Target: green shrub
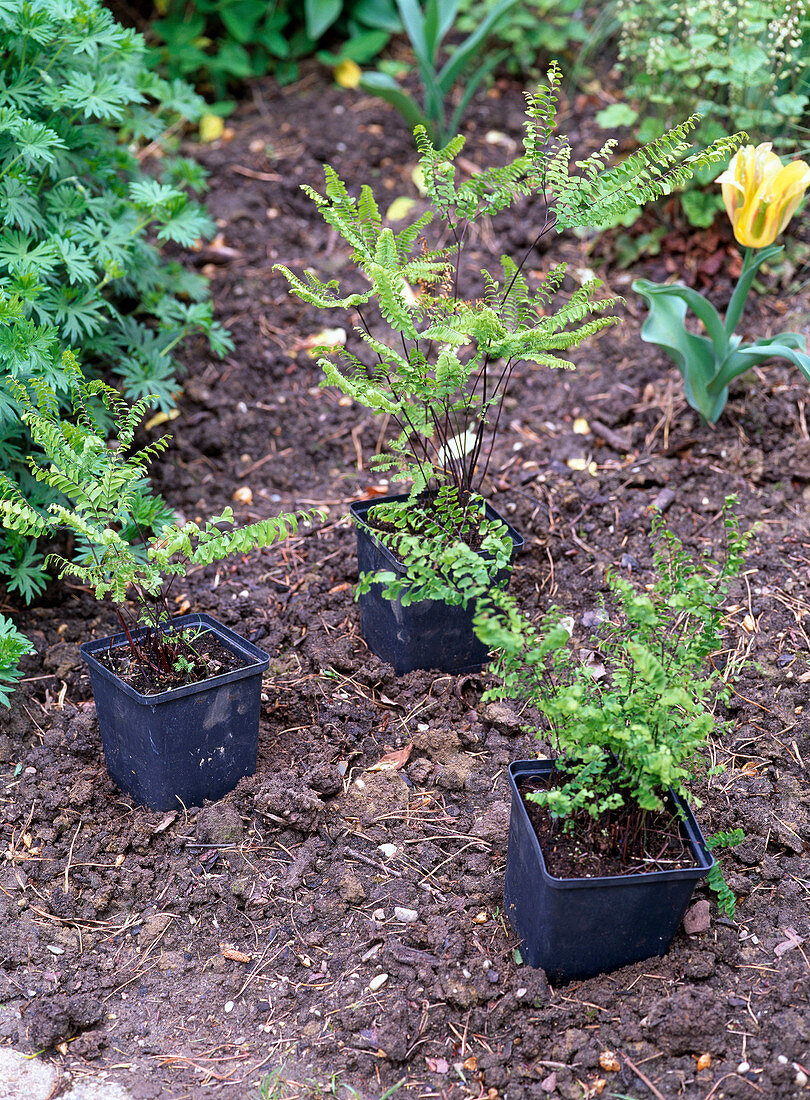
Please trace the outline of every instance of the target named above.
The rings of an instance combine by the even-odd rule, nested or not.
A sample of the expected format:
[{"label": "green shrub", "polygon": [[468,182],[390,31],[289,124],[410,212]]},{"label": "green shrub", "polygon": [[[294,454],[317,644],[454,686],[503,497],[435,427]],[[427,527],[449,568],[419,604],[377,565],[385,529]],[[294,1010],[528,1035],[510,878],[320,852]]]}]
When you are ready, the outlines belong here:
[{"label": "green shrub", "polygon": [[154,59],[170,76],[192,79],[202,87],[210,87],[218,99],[225,97],[229,87],[247,78],[273,72],[282,84],[298,78],[298,60],[314,53],[325,40],[338,39],[341,43],[338,56],[323,59],[332,64],[343,56],[364,64],[382,50],[393,33],[402,29],[393,0],[284,0],[269,3],[265,0],[157,0],[156,7],[162,18],[151,21],[150,40],[155,44]]},{"label": "green shrub", "polygon": [[[114,370],[125,393],[136,398],[154,392],[165,410],[173,405],[178,387],[172,350],[189,332],[204,331],[219,354],[231,346],[226,334],[214,323],[205,280],[160,257],[159,244],[170,240],[189,247],[212,227],[208,216],[185,192],[204,187],[204,172],[189,160],[166,161],[159,181],[142,170],[138,151],[147,143],[158,145],[166,130],[199,113],[203,102],[181,82],[167,83],[145,69],[145,46],[140,36],[119,26],[98,0],[27,0],[0,4],[0,374],[44,382],[64,401],[70,388],[60,360],[64,345],[78,351],[88,371]],[[31,445],[13,394],[0,384],[0,466],[20,484],[26,494],[37,491],[24,462]],[[0,546],[0,574],[9,578],[10,588],[28,599],[45,585],[41,562],[30,542],[19,537]],[[159,507],[140,498],[144,513]],[[40,504],[52,498],[40,489]]]},{"label": "green shrub", "polygon": [[[674,0],[663,7],[659,0],[616,0],[615,11],[621,26],[619,46],[620,68],[624,76],[626,102],[614,104],[598,116],[604,126],[633,125],[640,116],[639,140],[648,140],[657,136],[688,107],[691,111],[696,101],[703,120],[696,137],[707,142],[724,133],[742,129],[750,132],[755,144],[772,140],[777,149],[798,143],[797,128],[810,103],[810,9],[805,0],[701,0]],[[686,213],[693,225],[708,226],[721,206],[717,193],[707,195],[696,188],[711,182],[709,174],[699,175],[681,199]]]}]

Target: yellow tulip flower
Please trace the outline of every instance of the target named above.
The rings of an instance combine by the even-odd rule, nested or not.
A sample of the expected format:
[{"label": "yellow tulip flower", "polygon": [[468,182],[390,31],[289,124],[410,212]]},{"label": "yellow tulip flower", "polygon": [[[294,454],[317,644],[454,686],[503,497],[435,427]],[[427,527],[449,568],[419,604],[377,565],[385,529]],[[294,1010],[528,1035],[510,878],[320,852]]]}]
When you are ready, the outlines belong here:
[{"label": "yellow tulip flower", "polygon": [[803,161],[794,161],[784,166],[772,149],[771,143],[762,143],[756,147],[746,146],[740,149],[732,159],[727,170],[716,179],[722,186],[722,195],[737,241],[747,247],[762,248],[772,243],[785,228],[810,184],[810,166]]}]

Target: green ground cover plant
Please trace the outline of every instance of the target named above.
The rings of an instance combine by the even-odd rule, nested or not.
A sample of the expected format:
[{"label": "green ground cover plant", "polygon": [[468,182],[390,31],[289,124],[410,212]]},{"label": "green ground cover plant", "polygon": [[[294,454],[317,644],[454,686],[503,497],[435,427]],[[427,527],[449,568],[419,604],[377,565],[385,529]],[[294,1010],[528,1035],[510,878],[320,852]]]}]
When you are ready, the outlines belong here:
[{"label": "green ground cover plant", "polygon": [[[625,83],[625,99],[604,110],[600,118],[610,130],[618,125],[638,125],[641,141],[654,137],[696,104],[703,117],[697,136],[703,142],[734,130],[746,130],[758,141],[767,136],[780,148],[798,144],[810,101],[810,10],[804,0],[674,0],[664,6],[657,0],[620,0],[613,6],[620,25],[619,50],[620,69]],[[684,210],[693,226],[708,226],[721,207],[716,195],[700,189],[711,181],[709,174],[697,174],[681,199]]]},{"label": "green ground cover plant", "polygon": [[158,0],[155,6],[159,17],[150,19],[149,38],[153,48],[153,63],[170,76],[191,80],[221,101],[244,80],[270,72],[284,85],[298,79],[300,59],[316,53],[327,64],[334,65],[344,58],[366,64],[384,48],[392,34],[402,30],[394,0],[282,0],[269,3],[264,0]]},{"label": "green ground cover plant", "polygon": [[[564,353],[615,322],[611,299],[599,299],[600,280],[589,280],[560,299],[566,266],[558,264],[532,289],[523,271],[539,240],[568,228],[601,225],[636,204],[659,196],[682,184],[697,167],[725,160],[740,138],[723,138],[703,152],[691,153],[685,139],[697,122],[693,117],[614,167],[606,167],[614,142],[574,165],[568,140],[555,134],[556,102],[561,73],[554,63],[544,86],[528,97],[523,153],[511,163],[461,178],[454,162],[465,143],[460,135],[438,149],[420,125],[414,130],[429,208],[397,233],[385,224],[368,184],[354,197],[332,167],[325,166],[325,193],[304,187],[324,218],[352,248],[352,259],[368,286],[364,291],[343,293],[338,278],[324,283],[309,269],[302,278],[279,264],[295,295],[320,308],[353,311],[358,349],[317,349],[325,385],[334,385],[397,428],[384,453],[376,456],[374,468],[412,486],[407,502],[376,507],[371,514],[387,525],[419,575],[419,592],[431,592],[428,563],[451,545],[464,543],[471,577],[462,601],[475,598],[483,571],[493,578],[512,550],[507,532],[484,527],[480,487],[487,473],[503,401],[513,371],[522,363],[551,368],[571,367]],[[503,255],[498,273],[483,272],[481,285],[468,286],[464,274],[464,251],[475,225],[531,194],[543,199],[532,245],[517,260]],[[447,599],[447,587],[459,586],[465,550],[453,549],[443,580],[434,569],[437,598]],[[423,550],[401,543],[404,532],[422,538]],[[475,554],[486,539],[489,558]]]},{"label": "green ground cover plant", "polygon": [[[170,632],[171,616],[169,595],[173,581],[193,565],[204,565],[271,545],[297,530],[299,522],[311,522],[314,512],[286,514],[235,528],[230,507],[200,525],[194,522],[164,524],[158,533],[144,534],[141,547],[135,547],[128,535],[134,498],[140,491],[151,463],[164,452],[171,438],[165,435],[137,450],[134,446],[135,433],[145,415],[157,400],[149,395],[129,405],[114,388],[99,380],[86,382],[72,353],[64,352],[63,369],[70,384],[73,419],[63,418],[57,393],[44,382],[9,383],[32,437],[45,459],[29,458],[32,477],[60,495],[44,510],[25,498],[11,478],[0,473],[0,525],[22,536],[53,539],[62,532],[72,535],[76,551],[70,559],[55,551],[48,559],[60,578],[69,576],[91,587],[97,599],[110,598],[133,655],[145,674],[185,676],[198,655],[186,639]],[[116,430],[114,443],[107,440],[106,427],[111,418]]]},{"label": "green ground cover plant", "polygon": [[[0,375],[47,383],[65,405],[71,382],[62,367],[61,351],[66,345],[80,352],[88,372],[112,371],[130,398],[156,393],[162,410],[173,406],[179,387],[173,350],[191,332],[203,332],[219,355],[231,346],[228,336],[213,320],[206,280],[161,257],[159,245],[171,241],[189,248],[213,227],[209,217],[188,193],[204,189],[204,171],[190,160],[163,158],[160,180],[144,173],[140,159],[143,148],[159,149],[164,135],[200,113],[202,101],[182,82],[165,82],[146,69],[146,48],[140,36],[118,24],[98,0],[2,0],[0,10]],[[13,391],[0,383],[0,467],[28,494],[37,493],[25,460],[31,445]],[[42,561],[28,539],[10,537],[0,549],[0,572],[11,590],[28,599],[45,587]],[[143,527],[163,516],[163,509],[140,496],[136,518]],[[45,489],[37,499],[41,505],[53,496]]]},{"label": "green ground cover plant", "polygon": [[[509,12],[509,18],[498,21],[483,46],[485,51],[499,53],[503,67],[513,75],[535,78],[540,75],[551,57],[563,57],[568,50],[586,41],[588,35],[583,18],[581,0],[525,0]],[[457,27],[460,32],[469,33],[480,25],[495,5],[496,0],[460,0]]]}]

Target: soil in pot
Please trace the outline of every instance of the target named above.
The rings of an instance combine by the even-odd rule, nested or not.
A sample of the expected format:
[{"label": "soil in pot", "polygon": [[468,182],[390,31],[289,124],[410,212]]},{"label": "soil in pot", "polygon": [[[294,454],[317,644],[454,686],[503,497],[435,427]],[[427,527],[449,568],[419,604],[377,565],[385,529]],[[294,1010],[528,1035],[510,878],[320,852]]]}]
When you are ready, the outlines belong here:
[{"label": "soil in pot", "polygon": [[250,661],[231,650],[211,632],[191,627],[187,627],[168,636],[158,652],[154,646],[147,647],[143,642],[136,641],[136,653],[128,642],[108,649],[95,651],[94,657],[109,671],[144,696],[152,696],[174,688],[200,683],[217,676],[245,667]]},{"label": "soil in pot", "polygon": [[554,820],[545,807],[527,797],[531,792],[552,788],[559,773],[552,773],[548,778],[527,780],[519,786],[520,795],[541,848],[549,874],[559,879],[580,878],[597,878],[621,875],[641,875],[658,871],[695,867],[693,854],[683,835],[679,816],[672,808],[661,811],[620,810],[595,819],[585,814],[567,820],[567,824]]}]

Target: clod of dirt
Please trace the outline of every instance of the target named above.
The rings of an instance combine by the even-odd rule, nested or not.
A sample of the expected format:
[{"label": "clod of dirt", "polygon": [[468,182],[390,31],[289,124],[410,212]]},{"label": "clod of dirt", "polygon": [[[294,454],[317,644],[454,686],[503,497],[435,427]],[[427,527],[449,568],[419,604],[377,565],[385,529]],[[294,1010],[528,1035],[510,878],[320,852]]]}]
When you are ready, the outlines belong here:
[{"label": "clod of dirt", "polygon": [[142,947],[146,948],[164,932],[174,918],[171,913],[161,912],[150,914],[145,917],[140,928],[139,939],[139,943]]},{"label": "clod of dirt", "polygon": [[409,789],[403,778],[397,772],[388,771],[376,773],[365,773],[351,785],[343,800],[342,811],[344,816],[352,818],[358,817],[367,822],[371,822],[386,815],[404,810],[409,800]]},{"label": "clod of dirt", "polygon": [[315,766],[306,776],[306,782],[308,787],[322,795],[329,797],[338,794],[342,789],[342,778],[336,767],[332,764],[323,763]]},{"label": "clod of dirt", "polygon": [[310,790],[304,790],[299,786],[289,786],[290,779],[274,775],[266,776],[262,789],[255,795],[255,808],[279,825],[283,824],[302,832],[309,833],[316,830],[321,815],[325,809],[324,803]]},{"label": "clod of dirt", "polygon": [[471,757],[460,754],[442,764],[437,765],[435,771],[435,785],[448,790],[459,791],[470,788],[473,761]]},{"label": "clod of dirt", "polygon": [[227,847],[239,844],[243,838],[244,830],[242,820],[233,806],[226,804],[219,803],[204,808],[200,812],[197,819],[195,834],[197,841],[202,844],[212,844],[222,847]]},{"label": "clod of dirt", "polygon": [[100,1022],[104,1012],[102,1003],[93,997],[80,995],[70,996],[55,994],[33,1000],[23,1017],[27,1040],[35,1047],[41,1049],[50,1049]]},{"label": "clod of dirt", "polygon": [[478,1004],[481,998],[473,983],[461,975],[451,972],[442,977],[440,984],[442,995],[445,1001],[454,1006],[463,1010],[469,1009]]},{"label": "clod of dirt", "polygon": [[494,727],[505,736],[518,737],[522,731],[522,721],[520,717],[512,708],[501,702],[491,702],[485,707],[482,717],[485,722]]},{"label": "clod of dirt", "polygon": [[340,873],[338,881],[338,892],[341,898],[349,904],[356,905],[362,903],[366,896],[366,891],[359,877],[355,871],[351,869],[346,869]]},{"label": "clod of dirt", "polygon": [[460,741],[456,732],[450,728],[430,729],[416,734],[413,739],[414,752],[425,756],[434,761],[445,762],[458,754],[460,746]]},{"label": "clod of dirt", "polygon": [[701,1053],[709,1043],[711,1054],[722,1053],[726,1049],[725,1030],[725,1014],[721,1003],[712,992],[704,988],[700,989],[687,987],[678,991],[669,997],[662,997],[653,1004],[642,1024],[646,1026],[654,1042],[665,1051],[676,1055]]},{"label": "clod of dirt", "polygon": [[471,835],[493,844],[505,846],[508,834],[511,810],[510,803],[499,801],[491,804],[480,818],[475,821],[471,830]]}]

